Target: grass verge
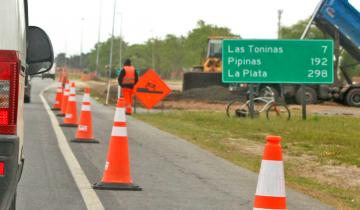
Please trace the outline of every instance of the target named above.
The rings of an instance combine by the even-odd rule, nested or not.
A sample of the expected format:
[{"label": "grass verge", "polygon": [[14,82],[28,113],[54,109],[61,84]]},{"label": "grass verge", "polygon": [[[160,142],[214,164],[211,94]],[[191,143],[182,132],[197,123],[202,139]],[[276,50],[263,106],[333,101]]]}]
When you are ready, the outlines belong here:
[{"label": "grass verge", "polygon": [[249,169],[253,171],[258,172],[264,145],[264,140],[267,135],[280,135],[283,139],[282,143],[284,156],[286,180],[287,185],[312,196],[339,209],[360,209],[360,124],[359,118],[344,116],[327,117],[317,116],[310,117],[307,121],[301,120],[299,116],[295,116],[290,122],[269,121],[264,118],[252,119],[228,119],[223,112],[185,111],[168,111],[170,112],[137,114],[135,117],[173,134],[183,138],[213,153],[238,165]]}]

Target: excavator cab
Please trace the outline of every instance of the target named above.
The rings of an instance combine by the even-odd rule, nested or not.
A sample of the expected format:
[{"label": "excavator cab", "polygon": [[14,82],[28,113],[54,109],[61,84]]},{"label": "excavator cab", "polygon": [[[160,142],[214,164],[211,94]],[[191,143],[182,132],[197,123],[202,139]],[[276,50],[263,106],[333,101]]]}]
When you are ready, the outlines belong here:
[{"label": "excavator cab", "polygon": [[228,87],[228,84],[222,83],[222,43],[224,39],[240,39],[240,36],[212,36],[208,38],[208,46],[207,53],[206,57],[202,61],[202,65],[193,66],[192,71],[184,73],[183,80],[183,92],[190,89],[201,88],[206,88],[210,86],[221,86]]},{"label": "excavator cab", "polygon": [[207,56],[203,66],[204,72],[220,72],[222,71],[221,67],[222,65],[221,61],[222,57],[222,39],[213,39],[209,38]]},{"label": "excavator cab", "polygon": [[213,39],[209,39],[208,44],[208,50],[207,57],[218,58],[220,58],[221,60],[222,54],[222,40]]},{"label": "excavator cab", "polygon": [[210,73],[218,73],[222,72],[222,43],[224,39],[238,39],[241,37],[235,36],[236,37],[226,36],[212,36],[208,38],[208,46],[207,55],[205,60],[203,64],[203,72]]}]

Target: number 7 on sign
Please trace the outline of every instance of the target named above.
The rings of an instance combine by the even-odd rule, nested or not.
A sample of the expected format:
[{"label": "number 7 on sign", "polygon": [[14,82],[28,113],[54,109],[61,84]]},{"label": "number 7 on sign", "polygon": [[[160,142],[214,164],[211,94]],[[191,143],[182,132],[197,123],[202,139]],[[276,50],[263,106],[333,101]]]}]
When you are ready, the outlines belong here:
[{"label": "number 7 on sign", "polygon": [[328,47],[329,46],[322,46],[324,53],[325,55]]}]

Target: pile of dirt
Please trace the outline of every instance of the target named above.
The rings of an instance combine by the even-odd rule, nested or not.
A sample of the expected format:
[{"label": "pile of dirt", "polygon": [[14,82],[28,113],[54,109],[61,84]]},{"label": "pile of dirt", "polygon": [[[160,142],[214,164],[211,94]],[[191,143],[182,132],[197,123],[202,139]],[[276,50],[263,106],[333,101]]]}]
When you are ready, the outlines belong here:
[{"label": "pile of dirt", "polygon": [[209,101],[216,102],[227,101],[227,102],[235,99],[240,96],[240,93],[236,93],[230,92],[227,88],[220,86],[212,86],[205,88],[201,88],[191,89],[183,92],[177,91],[173,91],[166,99],[166,100],[171,101],[175,101],[187,99],[202,101]]}]

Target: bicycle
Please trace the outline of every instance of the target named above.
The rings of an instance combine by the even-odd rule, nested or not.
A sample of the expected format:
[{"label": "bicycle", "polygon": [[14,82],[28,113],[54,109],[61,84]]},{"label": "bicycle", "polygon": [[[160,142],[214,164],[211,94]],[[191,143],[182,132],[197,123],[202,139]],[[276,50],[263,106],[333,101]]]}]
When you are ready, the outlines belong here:
[{"label": "bicycle", "polygon": [[[266,116],[268,120],[277,119],[290,120],[291,114],[289,108],[284,104],[280,104],[276,102],[275,95],[271,88],[267,86],[263,97],[257,97],[253,99],[254,103],[254,116],[259,116],[261,112],[266,111]],[[247,100],[244,104],[240,99],[236,99],[229,103],[226,109],[226,113],[228,117],[246,117],[250,115],[250,100]]]}]

